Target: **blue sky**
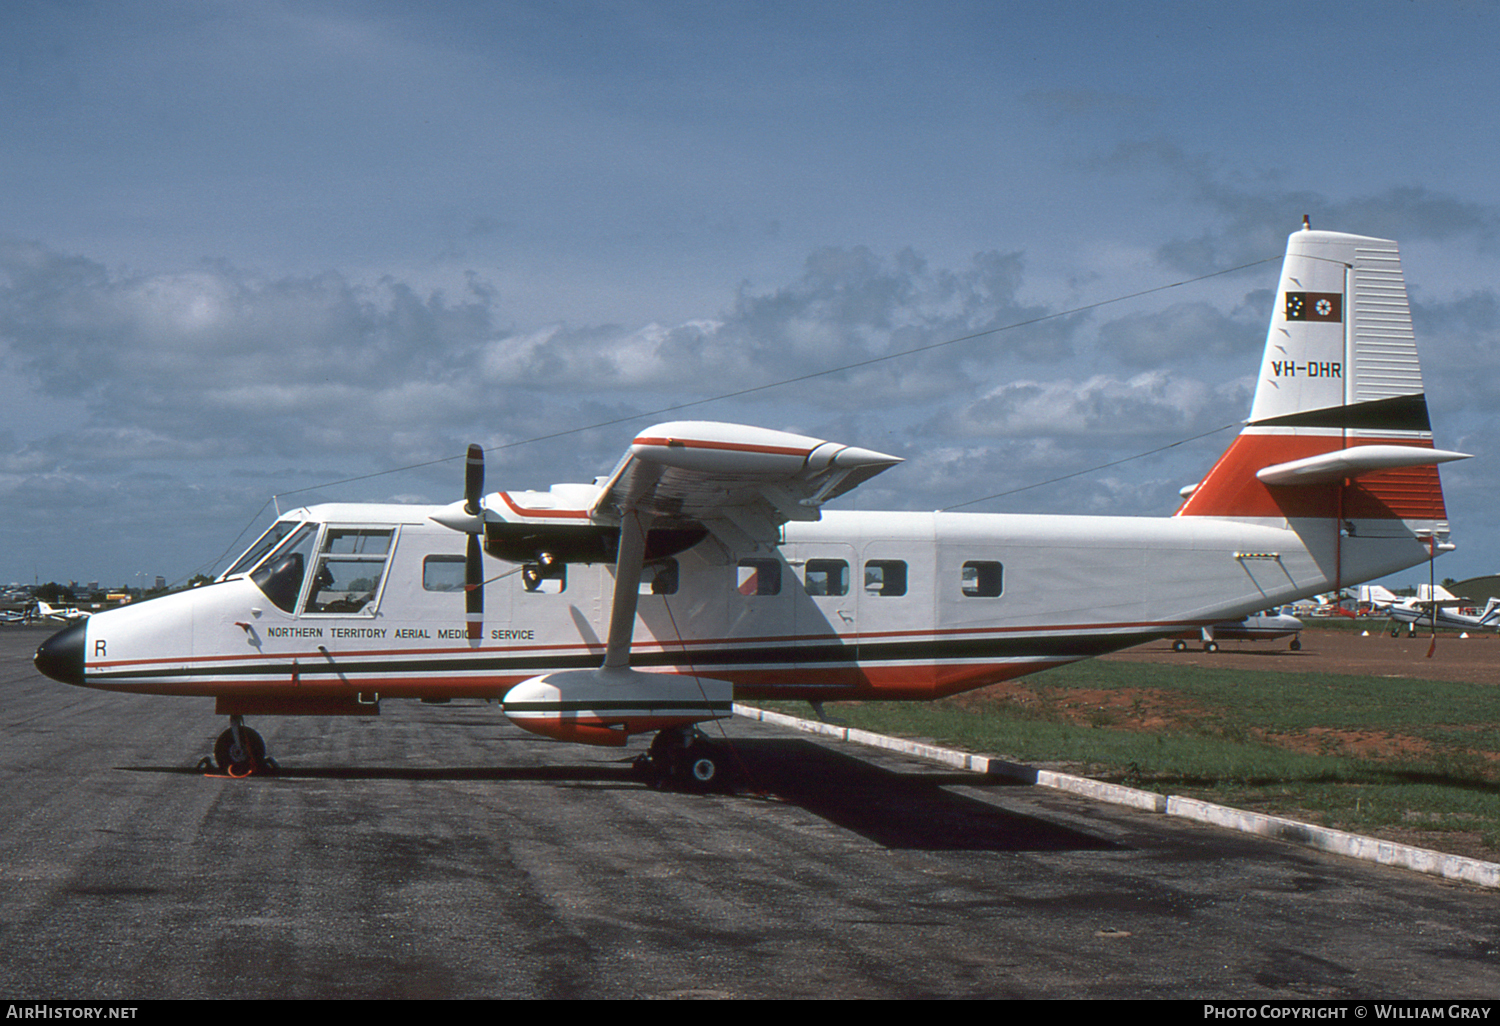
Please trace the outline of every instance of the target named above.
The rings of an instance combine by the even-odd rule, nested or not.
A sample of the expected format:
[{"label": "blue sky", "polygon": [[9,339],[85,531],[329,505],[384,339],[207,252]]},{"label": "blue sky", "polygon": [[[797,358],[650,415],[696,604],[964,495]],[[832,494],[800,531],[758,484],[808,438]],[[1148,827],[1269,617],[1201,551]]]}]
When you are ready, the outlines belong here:
[{"label": "blue sky", "polygon": [[[849,497],[861,508],[936,508],[1025,487],[1209,432],[1246,416],[1285,236],[1309,213],[1316,227],[1395,238],[1402,246],[1438,444],[1482,456],[1443,471],[1458,552],[1439,561],[1439,577],[1500,571],[1493,453],[1500,382],[1500,132],[1496,132],[1500,7],[1493,3],[582,2],[9,2],[0,6],[0,381],[0,581],[181,579],[281,508],[329,499],[451,501],[461,489],[459,462],[379,474],[460,454],[468,440],[491,445],[491,487],[536,488],[609,471],[634,429],[684,415],[786,428],[904,455],[909,461]],[[1227,431],[1147,457],[970,508],[1166,515],[1228,442]],[[654,411],[1041,317],[1036,325],[655,417]],[[1188,284],[1069,315],[1067,311],[1180,281]]]}]

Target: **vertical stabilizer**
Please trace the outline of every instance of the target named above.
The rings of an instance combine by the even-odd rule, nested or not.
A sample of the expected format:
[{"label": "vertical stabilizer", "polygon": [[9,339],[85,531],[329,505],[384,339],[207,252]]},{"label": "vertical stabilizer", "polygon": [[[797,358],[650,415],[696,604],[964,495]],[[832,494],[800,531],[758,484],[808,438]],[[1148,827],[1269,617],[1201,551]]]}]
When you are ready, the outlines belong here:
[{"label": "vertical stabilizer", "polygon": [[1338,519],[1346,534],[1446,537],[1448,525],[1436,464],[1463,455],[1435,451],[1398,248],[1392,241],[1305,228],[1290,235],[1250,418],[1240,436],[1185,501],[1178,515]]},{"label": "vertical stabilizer", "polygon": [[1290,237],[1249,423],[1269,426],[1377,429],[1430,434],[1422,379],[1398,249],[1396,242],[1330,232],[1303,230]]}]

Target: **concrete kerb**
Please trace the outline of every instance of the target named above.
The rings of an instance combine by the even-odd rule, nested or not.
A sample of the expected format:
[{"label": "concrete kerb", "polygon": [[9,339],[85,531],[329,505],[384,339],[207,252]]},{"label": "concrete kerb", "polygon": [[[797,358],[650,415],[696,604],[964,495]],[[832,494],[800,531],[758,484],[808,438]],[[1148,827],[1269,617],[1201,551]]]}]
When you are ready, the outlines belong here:
[{"label": "concrete kerb", "polygon": [[802,731],[910,755],[971,772],[998,776],[1074,793],[1101,801],[1253,834],[1336,854],[1500,890],[1500,864],[1399,844],[1179,796],[1169,796],[912,741],[737,704],[733,708],[737,715]]}]

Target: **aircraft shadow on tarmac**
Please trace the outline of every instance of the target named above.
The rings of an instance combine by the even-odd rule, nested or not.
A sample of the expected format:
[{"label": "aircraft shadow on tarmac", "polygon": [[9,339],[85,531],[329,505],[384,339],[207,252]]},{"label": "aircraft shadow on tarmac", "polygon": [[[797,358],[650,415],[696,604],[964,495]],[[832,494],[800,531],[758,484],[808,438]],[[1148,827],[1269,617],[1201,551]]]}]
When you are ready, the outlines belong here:
[{"label": "aircraft shadow on tarmac", "polygon": [[895,849],[1009,851],[1107,850],[1118,847],[1109,841],[945,790],[949,785],[992,786],[1001,782],[978,774],[953,772],[896,772],[809,741],[797,739],[760,739],[735,742],[734,748],[742,758],[746,786],[767,792],[884,847]]},{"label": "aircraft shadow on tarmac", "polygon": [[[891,770],[812,742],[799,739],[739,739],[726,743],[739,785],[738,798],[770,797],[794,806],[889,849],[1003,851],[1109,850],[1118,847],[1110,841],[945,790],[949,786],[997,786],[1001,780],[972,773]],[[274,776],[251,778],[246,783],[304,779],[490,780],[500,782],[550,781],[635,788],[644,787],[626,759],[616,763],[510,767],[348,767],[282,766]],[[136,766],[118,768],[133,772],[199,775],[199,770],[184,767]],[[683,801],[708,800],[683,793]],[[736,796],[715,796],[722,800],[736,800]]]}]

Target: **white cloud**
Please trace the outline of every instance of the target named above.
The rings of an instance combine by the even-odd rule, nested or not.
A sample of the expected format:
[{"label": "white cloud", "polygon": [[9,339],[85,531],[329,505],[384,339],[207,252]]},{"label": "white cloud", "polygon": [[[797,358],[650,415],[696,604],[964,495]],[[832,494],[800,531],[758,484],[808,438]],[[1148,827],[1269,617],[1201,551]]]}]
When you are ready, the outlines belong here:
[{"label": "white cloud", "polygon": [[1123,379],[1101,374],[1084,380],[1024,380],[1008,382],[932,421],[931,430],[949,435],[974,438],[1091,438],[1094,442],[1192,434],[1214,426],[1209,421],[1223,418],[1226,410],[1248,410],[1250,395],[1242,380],[1221,387],[1159,370]]},{"label": "white cloud", "polygon": [[1252,368],[1265,339],[1266,324],[1263,319],[1251,321],[1227,315],[1212,304],[1204,302],[1182,302],[1157,312],[1131,314],[1102,324],[1098,333],[1098,346],[1102,352],[1128,365],[1150,367],[1170,367],[1186,361],[1207,359],[1236,363],[1246,369]]},{"label": "white cloud", "polygon": [[151,275],[113,272],[85,258],[64,256],[36,244],[11,243],[0,250],[0,332],[13,364],[47,396],[83,400],[97,424],[139,426],[164,439],[195,443],[204,437],[256,437],[260,445],[285,452],[346,445],[363,431],[363,444],[379,447],[382,427],[421,419],[446,426],[481,410],[473,372],[475,354],[501,332],[494,324],[494,300],[477,283],[469,295],[453,301],[438,292],[423,298],[396,281],[359,286],[335,274],[270,280],[221,264],[186,273]]}]

